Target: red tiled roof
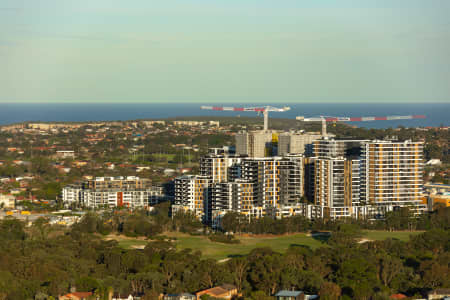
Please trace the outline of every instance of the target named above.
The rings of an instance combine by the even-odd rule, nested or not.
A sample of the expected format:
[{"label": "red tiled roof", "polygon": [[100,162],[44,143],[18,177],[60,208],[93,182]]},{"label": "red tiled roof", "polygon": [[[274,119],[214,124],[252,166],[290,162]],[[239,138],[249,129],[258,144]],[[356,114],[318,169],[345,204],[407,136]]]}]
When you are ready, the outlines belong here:
[{"label": "red tiled roof", "polygon": [[403,294],[399,294],[401,293],[397,294],[394,294],[390,296],[390,299],[403,299],[408,297]]},{"label": "red tiled roof", "polygon": [[82,299],[90,297],[92,294],[92,292],[71,292],[73,293],[66,294],[65,297],[72,297],[72,296]]}]

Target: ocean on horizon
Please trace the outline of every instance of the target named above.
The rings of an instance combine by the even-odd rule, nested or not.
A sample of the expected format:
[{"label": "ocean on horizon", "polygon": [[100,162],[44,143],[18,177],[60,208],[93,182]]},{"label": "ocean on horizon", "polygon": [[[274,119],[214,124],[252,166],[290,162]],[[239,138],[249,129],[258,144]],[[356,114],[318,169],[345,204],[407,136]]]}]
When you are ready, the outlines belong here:
[{"label": "ocean on horizon", "polygon": [[[30,121],[53,122],[68,122],[130,120],[141,119],[161,119],[177,117],[208,116],[257,116],[251,112],[219,112],[199,109],[201,105],[212,105],[207,103],[80,103],[0,103],[0,125]],[[313,117],[322,116],[347,117],[370,116],[403,115],[425,115],[426,119],[362,122],[350,122],[354,125],[369,128],[395,128],[399,126],[409,127],[444,126],[450,126],[449,118],[450,108],[450,103],[433,103],[429,104],[419,103],[364,103],[283,103],[272,105],[277,107],[290,106],[292,110],[282,113],[270,113],[270,118],[294,118],[298,116]],[[248,104],[247,107],[257,107],[271,104],[260,103],[262,104]],[[242,107],[244,104],[230,103],[224,106],[231,106]]]}]

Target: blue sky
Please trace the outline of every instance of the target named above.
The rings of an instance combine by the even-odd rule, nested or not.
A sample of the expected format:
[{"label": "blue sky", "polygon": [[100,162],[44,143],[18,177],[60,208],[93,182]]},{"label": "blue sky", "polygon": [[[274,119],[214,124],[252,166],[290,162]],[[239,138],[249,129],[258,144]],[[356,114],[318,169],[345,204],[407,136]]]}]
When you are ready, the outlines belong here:
[{"label": "blue sky", "polygon": [[429,102],[450,102],[450,1],[442,0],[335,1],[317,0],[302,1],[294,0],[131,0],[0,0],[0,102],[212,102],[216,103],[237,102]]}]

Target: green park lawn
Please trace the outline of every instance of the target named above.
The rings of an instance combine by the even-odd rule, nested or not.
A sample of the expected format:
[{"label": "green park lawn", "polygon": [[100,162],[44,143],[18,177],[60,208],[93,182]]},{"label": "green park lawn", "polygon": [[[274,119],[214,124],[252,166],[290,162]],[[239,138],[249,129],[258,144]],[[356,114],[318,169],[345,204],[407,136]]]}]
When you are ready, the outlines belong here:
[{"label": "green park lawn", "polygon": [[411,235],[417,235],[421,233],[423,233],[423,231],[395,231],[391,232],[387,231],[376,231],[372,230],[370,231],[364,231],[364,238],[371,240],[383,240],[389,238],[397,239],[400,240],[404,241],[408,241]]},{"label": "green park lawn", "polygon": [[324,245],[319,241],[302,233],[291,235],[286,235],[275,237],[239,237],[240,243],[238,244],[227,244],[212,242],[207,238],[202,236],[192,236],[185,234],[175,233],[171,233],[167,235],[178,239],[176,241],[177,249],[181,250],[189,248],[195,251],[200,250],[205,258],[223,259],[235,255],[243,255],[247,254],[252,250],[256,248],[269,247],[278,252],[283,252],[291,245],[301,245],[308,246],[314,249]]},{"label": "green park lawn", "polygon": [[[222,259],[236,255],[243,255],[247,254],[252,250],[256,248],[269,247],[278,252],[283,252],[291,245],[300,245],[309,247],[314,249],[327,244],[304,233],[293,234],[291,235],[253,237],[243,236],[239,236],[240,244],[225,244],[210,241],[206,236],[193,236],[186,234],[174,232],[164,234],[170,237],[176,238],[175,244],[178,250],[191,249],[194,251],[201,251],[204,258]],[[400,239],[398,240],[407,241],[411,235],[416,235],[422,232],[406,232],[398,231],[394,232],[382,231],[364,231],[364,238],[370,240],[383,240],[389,238]],[[120,246],[126,249],[136,248],[136,246],[144,246],[149,242],[141,239],[125,238],[118,238],[113,238],[118,240]]]}]

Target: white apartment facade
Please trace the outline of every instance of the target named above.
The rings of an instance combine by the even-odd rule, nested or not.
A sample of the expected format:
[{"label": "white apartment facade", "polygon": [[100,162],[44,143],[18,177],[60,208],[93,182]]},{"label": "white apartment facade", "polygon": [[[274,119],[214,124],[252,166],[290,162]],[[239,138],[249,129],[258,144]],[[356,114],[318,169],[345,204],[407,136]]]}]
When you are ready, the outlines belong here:
[{"label": "white apartment facade", "polygon": [[151,181],[134,177],[119,177],[115,178],[111,177],[100,177],[76,184],[67,186],[62,189],[62,198],[64,203],[69,206],[74,204],[83,207],[93,208],[110,207],[126,207],[131,209],[140,208],[147,208],[167,199],[161,186],[151,185]]}]

